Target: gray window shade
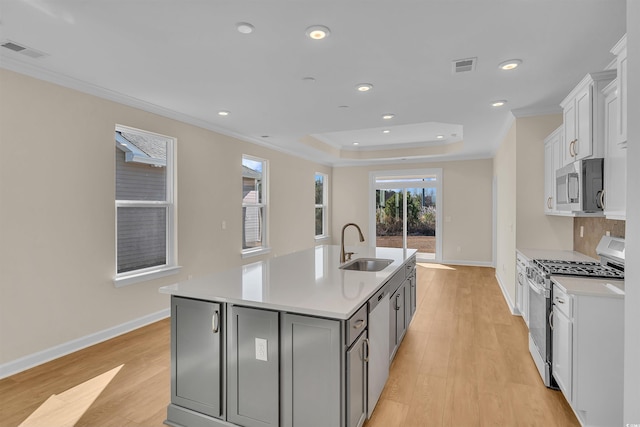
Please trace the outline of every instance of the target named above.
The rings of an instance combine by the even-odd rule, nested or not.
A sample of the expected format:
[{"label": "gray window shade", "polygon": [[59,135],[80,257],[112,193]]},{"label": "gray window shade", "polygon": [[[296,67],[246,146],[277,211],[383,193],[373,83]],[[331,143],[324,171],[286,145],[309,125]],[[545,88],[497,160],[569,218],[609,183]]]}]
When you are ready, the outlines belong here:
[{"label": "gray window shade", "polygon": [[118,207],[117,212],[118,231],[117,242],[117,272],[119,273],[166,264],[166,253],[167,207]]}]

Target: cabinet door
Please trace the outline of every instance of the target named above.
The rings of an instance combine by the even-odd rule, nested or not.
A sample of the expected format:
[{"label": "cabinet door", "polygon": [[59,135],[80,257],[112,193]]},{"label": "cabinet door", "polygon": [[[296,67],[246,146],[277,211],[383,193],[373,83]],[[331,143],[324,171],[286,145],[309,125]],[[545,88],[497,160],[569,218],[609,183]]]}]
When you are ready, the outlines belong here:
[{"label": "cabinet door", "polygon": [[222,349],[223,323],[222,308],[220,304],[172,296],[171,319],[171,402],[180,406],[215,417],[223,416],[222,393]]},{"label": "cabinet door", "polygon": [[282,396],[282,426],[287,427],[301,426],[310,427],[344,426],[344,406],[340,401],[344,396],[341,390],[341,351],[344,352],[341,342],[339,321],[322,319],[285,313],[282,316],[281,332]]},{"label": "cabinet door", "polygon": [[407,291],[406,280],[403,285],[399,288],[395,295],[396,313],[397,320],[396,321],[396,344],[399,345],[404,336],[406,329],[406,309],[405,311],[406,303],[406,298],[405,296]]},{"label": "cabinet door", "polygon": [[605,147],[604,170],[604,180],[605,190],[603,198],[605,216],[611,219],[626,220],[626,172],[627,168],[626,159],[626,149],[618,143],[618,92],[614,83],[609,84],[605,89]]},{"label": "cabinet door", "polygon": [[576,122],[575,124],[576,128],[575,143],[573,149],[575,155],[573,159],[578,160],[592,156],[592,98],[591,94],[593,85],[589,85],[577,94],[575,102],[576,113],[575,114]]},{"label": "cabinet door", "polygon": [[227,421],[248,427],[279,426],[279,335],[278,312],[235,306],[229,306],[229,323],[231,327],[228,336],[228,374]]},{"label": "cabinet door", "polygon": [[555,170],[553,169],[554,165],[554,145],[552,140],[546,140],[544,147],[544,212],[548,214],[554,211],[553,205],[555,203],[554,199],[553,190],[555,186]]},{"label": "cabinet door", "polygon": [[416,272],[414,269],[412,273],[409,277],[410,295],[410,311],[409,324],[412,319],[416,311],[417,305],[417,279]]},{"label": "cabinet door", "polygon": [[626,36],[622,42],[621,49],[617,56],[617,68],[618,90],[618,107],[617,134],[618,143],[623,144],[627,142],[627,81],[628,83],[627,59]]},{"label": "cabinet door", "polygon": [[367,413],[367,360],[368,348],[367,333],[365,330],[347,352],[346,361],[346,392],[347,400],[346,404],[347,410],[347,427],[361,427],[364,423]]},{"label": "cabinet door", "polygon": [[396,293],[390,295],[389,302],[389,361],[393,360],[393,358],[397,349],[398,338],[397,335],[397,318]]},{"label": "cabinet door", "polygon": [[572,324],[570,319],[562,312],[554,306],[553,311],[552,354],[552,373],[561,390],[562,390],[568,402],[572,402]]},{"label": "cabinet door", "polygon": [[573,145],[577,137],[576,126],[576,107],[575,100],[573,100],[564,107],[563,112],[564,138],[564,146],[561,157],[563,166],[570,164],[575,160]]}]

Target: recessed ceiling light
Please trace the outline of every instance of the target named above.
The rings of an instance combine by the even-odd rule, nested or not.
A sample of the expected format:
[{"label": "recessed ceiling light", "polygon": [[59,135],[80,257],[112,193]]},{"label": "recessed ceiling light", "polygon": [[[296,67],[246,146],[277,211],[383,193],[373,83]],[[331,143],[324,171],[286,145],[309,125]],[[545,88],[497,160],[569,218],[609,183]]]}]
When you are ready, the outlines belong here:
[{"label": "recessed ceiling light", "polygon": [[360,92],[366,92],[370,91],[373,87],[373,85],[368,83],[361,83],[357,85],[356,84],[356,89]]},{"label": "recessed ceiling light", "polygon": [[382,115],[382,118],[385,120],[389,120],[395,117],[395,115],[391,113],[386,114]]},{"label": "recessed ceiling light", "polygon": [[386,129],[382,131],[385,135],[386,134],[390,133],[390,130]]},{"label": "recessed ceiling light", "polygon": [[251,24],[246,22],[241,22],[237,24],[237,31],[243,34],[248,34],[252,33],[255,27]]},{"label": "recessed ceiling light", "polygon": [[439,139],[443,139],[444,137],[444,135],[436,135],[436,138]]},{"label": "recessed ceiling light", "polygon": [[515,69],[516,68],[521,64],[522,64],[522,60],[518,59],[512,59],[503,62],[499,64],[499,68],[506,71]]},{"label": "recessed ceiling light", "polygon": [[302,80],[306,82],[311,83],[316,81],[317,80],[313,77],[307,76],[309,77],[303,77]]},{"label": "recessed ceiling light", "polygon": [[359,144],[359,142],[353,142],[354,147],[355,146],[358,146]]},{"label": "recessed ceiling light", "polygon": [[493,101],[491,104],[492,107],[500,107],[506,104],[508,102],[505,100],[495,100],[497,101]]},{"label": "recessed ceiling light", "polygon": [[337,107],[340,108],[344,108],[342,109],[346,108],[350,108],[349,107],[348,105],[341,105]]},{"label": "recessed ceiling light", "polygon": [[317,40],[321,40],[329,36],[330,35],[330,31],[328,27],[320,25],[313,25],[315,26],[311,26],[306,29],[306,35],[312,39]]},{"label": "recessed ceiling light", "polygon": [[225,117],[229,115],[231,113],[228,111],[222,110],[217,113],[220,116]]}]

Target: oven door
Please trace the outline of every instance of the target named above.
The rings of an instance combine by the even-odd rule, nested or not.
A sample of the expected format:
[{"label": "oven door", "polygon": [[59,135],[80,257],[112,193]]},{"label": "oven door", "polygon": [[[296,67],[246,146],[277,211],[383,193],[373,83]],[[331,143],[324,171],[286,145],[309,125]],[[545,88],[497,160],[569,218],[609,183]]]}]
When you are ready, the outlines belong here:
[{"label": "oven door", "polygon": [[529,300],[529,321],[530,343],[530,351],[542,378],[546,386],[549,387],[551,382],[550,362],[551,352],[551,345],[550,341],[551,337],[547,319],[551,302],[550,291],[543,286],[534,282],[534,280],[528,280]]}]

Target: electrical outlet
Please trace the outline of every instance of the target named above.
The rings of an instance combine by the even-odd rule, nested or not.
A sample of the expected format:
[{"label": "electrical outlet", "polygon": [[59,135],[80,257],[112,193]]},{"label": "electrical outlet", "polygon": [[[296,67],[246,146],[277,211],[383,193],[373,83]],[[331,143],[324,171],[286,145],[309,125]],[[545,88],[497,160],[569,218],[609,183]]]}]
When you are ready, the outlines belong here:
[{"label": "electrical outlet", "polygon": [[256,360],[268,361],[267,352],[267,340],[265,339],[255,337],[255,356]]}]

